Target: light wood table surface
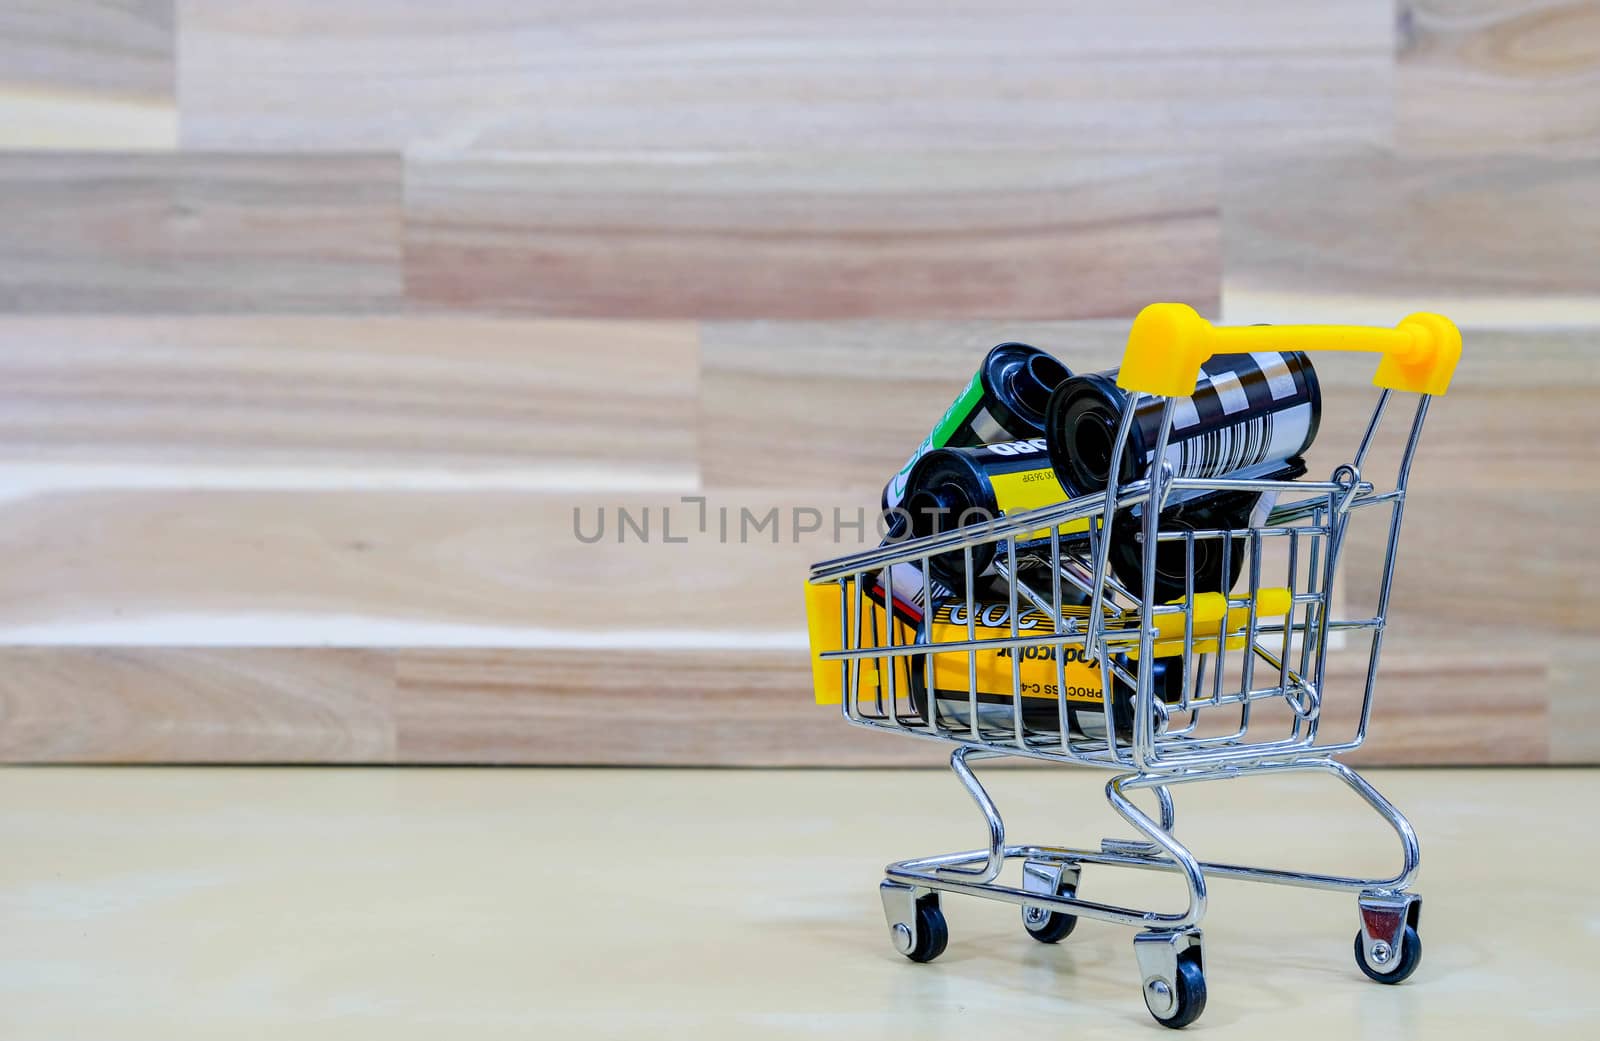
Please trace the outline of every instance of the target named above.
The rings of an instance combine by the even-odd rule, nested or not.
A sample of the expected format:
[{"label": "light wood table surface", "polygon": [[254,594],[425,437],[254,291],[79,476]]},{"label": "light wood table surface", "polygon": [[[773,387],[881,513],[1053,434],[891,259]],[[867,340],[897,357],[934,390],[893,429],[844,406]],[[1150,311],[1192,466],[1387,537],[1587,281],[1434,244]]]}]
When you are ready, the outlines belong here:
[{"label": "light wood table surface", "polygon": [[[1086,921],[1058,948],[1029,941],[1012,907],[947,896],[951,947],[936,963],[914,966],[891,950],[875,891],[885,861],[979,844],[978,818],[951,776],[937,771],[699,771],[412,769],[9,768],[0,774],[0,1038],[270,1038],[947,1038],[1164,1037],[1139,1000],[1130,930]],[[1425,960],[1411,983],[1386,988],[1365,981],[1351,959],[1356,903],[1345,895],[1218,882],[1205,925],[1210,1006],[1190,1034],[1236,1038],[1597,1036],[1600,996],[1595,987],[1600,905],[1588,868],[1600,848],[1593,826],[1600,770],[1374,770],[1374,783],[1410,815],[1422,838]],[[1178,789],[1179,831],[1202,856],[1381,872],[1398,854],[1385,828],[1333,781],[1306,777],[1236,781]],[[1098,772],[1022,769],[989,771],[1016,840],[1083,843],[1125,833],[1103,803]],[[1177,904],[1173,879],[1087,867],[1084,894]]]}]

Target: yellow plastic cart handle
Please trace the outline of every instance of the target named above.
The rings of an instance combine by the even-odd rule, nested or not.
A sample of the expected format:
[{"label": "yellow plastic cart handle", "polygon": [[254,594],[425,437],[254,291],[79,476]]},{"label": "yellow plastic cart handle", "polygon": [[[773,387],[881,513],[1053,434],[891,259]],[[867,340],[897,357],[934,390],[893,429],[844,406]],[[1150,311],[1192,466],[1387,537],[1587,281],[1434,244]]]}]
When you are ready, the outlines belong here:
[{"label": "yellow plastic cart handle", "polygon": [[1144,308],[1133,322],[1118,378],[1119,388],[1169,397],[1190,396],[1194,391],[1202,363],[1212,355],[1287,350],[1318,351],[1365,351],[1383,354],[1373,381],[1380,388],[1435,395],[1445,394],[1462,351],[1461,333],[1449,319],[1433,313],[1416,313],[1405,318],[1394,328],[1359,326],[1311,325],[1215,327],[1186,304],[1157,302]]}]

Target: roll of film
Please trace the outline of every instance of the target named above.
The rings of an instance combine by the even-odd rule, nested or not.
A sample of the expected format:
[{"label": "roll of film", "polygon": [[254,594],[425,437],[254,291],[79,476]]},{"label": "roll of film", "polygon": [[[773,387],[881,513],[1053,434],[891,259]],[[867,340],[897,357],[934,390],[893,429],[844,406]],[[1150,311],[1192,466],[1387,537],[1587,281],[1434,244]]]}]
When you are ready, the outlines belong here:
[{"label": "roll of film", "polygon": [[[912,537],[919,538],[994,521],[1014,513],[1060,503],[1067,498],[1050,465],[1042,437],[987,445],[933,450],[918,460],[907,482],[904,508]],[[955,550],[930,557],[931,578],[954,590],[965,586],[965,553]],[[991,576],[998,547],[995,542],[980,542],[972,547],[973,578]],[[1049,528],[1017,541],[1019,550],[1033,548],[1050,541]],[[1070,537],[1087,532],[1087,520],[1061,525],[1061,536]],[[1024,557],[1018,564],[1028,564],[1032,557]]]},{"label": "roll of film", "polygon": [[[1051,392],[1072,375],[1069,369],[1046,351],[1020,342],[1008,342],[992,347],[965,388],[882,491],[882,507],[888,519],[886,543],[907,537],[902,508],[911,471],[923,456],[940,448],[972,446],[1042,437]],[[912,564],[893,565],[889,579],[897,612],[909,619],[920,618],[926,604],[950,593],[948,589],[927,589],[920,569]],[[886,594],[885,582],[880,574],[874,588],[880,601]]]},{"label": "roll of film", "polygon": [[[1302,456],[1315,439],[1321,416],[1320,387],[1310,358],[1301,351],[1212,356],[1203,365],[1193,396],[1174,399],[1174,417],[1165,456],[1178,476],[1292,479],[1306,472]],[[1103,490],[1108,483],[1116,437],[1130,397],[1116,385],[1116,371],[1077,375],[1059,385],[1048,404],[1045,437],[1053,469],[1067,494],[1084,495]],[[1272,502],[1262,494],[1212,491],[1175,494],[1161,520],[1163,530],[1237,530],[1249,527]],[[1166,398],[1143,396],[1131,426],[1118,484],[1139,479],[1152,463]],[[1244,541],[1230,538],[1226,554],[1218,538],[1195,540],[1194,591],[1218,591],[1237,582],[1243,567]],[[1143,554],[1136,514],[1124,516],[1114,534],[1111,559],[1117,577],[1136,592],[1142,586]],[[1187,563],[1183,542],[1166,542],[1158,551],[1155,582],[1156,600],[1164,602],[1185,595]]]}]

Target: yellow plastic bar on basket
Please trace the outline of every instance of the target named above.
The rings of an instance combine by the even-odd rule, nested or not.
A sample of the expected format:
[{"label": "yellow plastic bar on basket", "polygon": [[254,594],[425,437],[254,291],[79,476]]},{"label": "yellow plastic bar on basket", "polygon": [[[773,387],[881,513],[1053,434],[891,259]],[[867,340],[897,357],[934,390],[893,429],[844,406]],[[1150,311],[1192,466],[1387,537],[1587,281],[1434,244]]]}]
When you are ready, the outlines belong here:
[{"label": "yellow plastic bar on basket", "polygon": [[1362,351],[1382,354],[1373,382],[1380,388],[1434,395],[1445,395],[1462,350],[1460,330],[1448,319],[1433,313],[1415,313],[1403,319],[1394,327],[1318,325],[1215,327],[1189,306],[1177,303],[1155,303],[1143,308],[1132,325],[1118,376],[1119,388],[1169,397],[1190,396],[1194,391],[1202,363],[1214,354],[1285,350],[1318,351]]},{"label": "yellow plastic bar on basket", "polygon": [[[1250,610],[1248,604],[1226,608],[1227,599],[1219,592],[1196,593],[1193,611],[1194,621],[1194,653],[1211,653],[1216,650],[1219,636],[1226,634],[1226,647],[1230,650],[1241,649],[1244,645]],[[1157,634],[1154,650],[1158,658],[1182,655],[1184,636],[1184,614],[1156,615],[1153,620]],[[1266,587],[1259,590],[1255,602],[1257,622],[1286,615],[1292,603],[1290,590],[1283,587]]]},{"label": "yellow plastic bar on basket", "polygon": [[[853,582],[846,580],[841,583],[806,583],[805,592],[810,654],[815,702],[820,705],[838,705],[843,701],[845,667],[858,669],[857,683],[861,690],[877,690],[880,682],[879,664],[888,658],[863,658],[854,662],[826,661],[820,658],[820,653],[847,649],[841,638],[844,615],[841,605],[840,587],[844,586],[847,597],[853,594]],[[879,644],[886,642],[884,612],[867,597],[862,596],[857,610],[866,609],[862,621],[863,642],[869,645],[872,633]],[[897,694],[904,696],[909,693],[909,674],[902,658],[897,661]],[[903,645],[914,641],[915,635],[903,622],[896,620],[895,642]]]}]

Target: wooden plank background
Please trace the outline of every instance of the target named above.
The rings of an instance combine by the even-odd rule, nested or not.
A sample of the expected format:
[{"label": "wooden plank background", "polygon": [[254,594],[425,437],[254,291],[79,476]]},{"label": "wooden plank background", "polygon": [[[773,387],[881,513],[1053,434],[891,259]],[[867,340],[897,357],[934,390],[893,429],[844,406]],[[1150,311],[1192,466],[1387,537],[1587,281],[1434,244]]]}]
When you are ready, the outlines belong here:
[{"label": "wooden plank background", "polygon": [[[1532,0],[1383,0],[950,4],[910,0],[883,11],[830,0],[780,9],[716,0],[622,3],[173,0],[65,1],[0,11],[0,549],[0,758],[12,761],[253,761],[795,764],[937,762],[939,748],[856,731],[810,703],[798,588],[806,563],[858,545],[857,519],[993,342],[1035,341],[1080,370],[1113,365],[1130,316],[1152,299],[1182,300],[1226,321],[1395,320],[1412,309],[1444,310],[1467,328],[1467,355],[1451,395],[1435,409],[1419,462],[1369,763],[1599,762],[1600,561],[1589,536],[1600,484],[1600,3]],[[1314,466],[1326,470],[1367,402],[1364,368],[1324,367],[1329,414]],[[1353,589],[1374,573],[1380,541],[1358,531],[1348,554]],[[650,540],[617,540],[618,508],[652,524]],[[780,526],[739,540],[740,521],[777,509]],[[1343,655],[1334,680],[1354,683],[1360,663]],[[605,510],[606,538],[582,542]]]}]

